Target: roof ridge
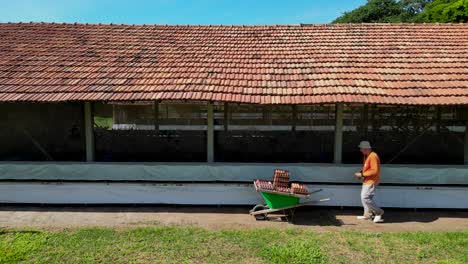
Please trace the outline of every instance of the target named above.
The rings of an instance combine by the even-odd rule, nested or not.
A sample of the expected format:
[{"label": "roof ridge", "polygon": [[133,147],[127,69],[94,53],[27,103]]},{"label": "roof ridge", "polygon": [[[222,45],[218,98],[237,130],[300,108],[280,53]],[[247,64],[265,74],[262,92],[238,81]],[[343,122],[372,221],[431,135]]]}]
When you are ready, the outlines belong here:
[{"label": "roof ridge", "polygon": [[409,23],[339,23],[335,24],[329,23],[309,23],[287,24],[196,24],[149,24],[145,23],[141,24],[113,23],[115,22],[105,23],[99,22],[95,23],[85,22],[58,22],[32,21],[26,22],[22,21],[14,22],[8,21],[10,22],[0,22],[0,24],[36,24],[76,26],[123,26],[146,27],[150,26],[163,27],[243,27],[247,28],[264,27],[342,27],[367,26],[406,26],[458,26],[462,25],[468,27],[468,23],[413,23],[415,22]]}]

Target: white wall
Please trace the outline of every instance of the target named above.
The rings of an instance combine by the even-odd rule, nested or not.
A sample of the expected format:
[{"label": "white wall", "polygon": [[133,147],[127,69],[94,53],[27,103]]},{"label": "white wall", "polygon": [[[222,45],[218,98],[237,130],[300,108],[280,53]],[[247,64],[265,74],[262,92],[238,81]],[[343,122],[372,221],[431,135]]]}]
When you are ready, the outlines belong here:
[{"label": "white wall", "polygon": [[[56,204],[173,204],[210,205],[250,205],[263,203],[261,196],[256,192],[251,184],[153,184],[131,183],[44,183],[22,182],[0,182],[0,203],[33,203]],[[377,203],[383,207],[418,208],[453,208],[468,209],[468,187],[436,187],[414,186],[380,186],[377,192]],[[360,185],[309,185],[309,190],[323,189],[323,191],[312,195],[311,200],[316,200],[322,198],[330,198],[330,201],[324,202],[318,205],[325,206],[361,206],[360,199]]]},{"label": "white wall", "polygon": [[[27,162],[0,162],[0,180],[52,180],[65,181],[69,180],[82,181],[140,181],[173,182],[181,181],[188,182],[207,181],[230,182],[245,182],[250,183],[254,179],[271,179],[275,168],[290,170],[291,180],[312,183],[346,183],[361,184],[354,176],[353,173],[360,170],[362,165],[309,164],[285,163],[280,164],[254,163],[87,163],[83,162],[79,163]],[[407,184],[468,185],[468,166],[462,165],[458,166],[428,165],[382,165],[381,182],[385,184]]]}]

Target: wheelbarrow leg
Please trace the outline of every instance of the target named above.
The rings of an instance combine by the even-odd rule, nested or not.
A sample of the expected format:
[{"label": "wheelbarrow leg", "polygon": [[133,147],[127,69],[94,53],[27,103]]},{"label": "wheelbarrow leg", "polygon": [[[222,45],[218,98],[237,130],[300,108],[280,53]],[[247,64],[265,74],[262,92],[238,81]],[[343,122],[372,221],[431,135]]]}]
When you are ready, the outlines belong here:
[{"label": "wheelbarrow leg", "polygon": [[288,209],[284,209],[282,210],[284,217],[281,218],[283,221],[286,220],[286,222],[291,223],[293,222],[293,220],[295,212],[295,208],[290,208]]},{"label": "wheelbarrow leg", "polygon": [[295,212],[296,208],[292,208],[288,210],[290,210],[290,221],[288,221],[288,223],[293,224],[294,216],[295,216]]},{"label": "wheelbarrow leg", "polygon": [[289,221],[288,213],[285,211],[288,209],[284,209],[282,210],[281,210],[284,216],[282,217],[281,218],[282,221],[286,220],[288,223]]},{"label": "wheelbarrow leg", "polygon": [[292,224],[294,219],[295,213],[295,208],[291,208],[287,209],[284,209],[282,210],[284,217],[280,218],[284,221],[285,219],[288,223]]}]

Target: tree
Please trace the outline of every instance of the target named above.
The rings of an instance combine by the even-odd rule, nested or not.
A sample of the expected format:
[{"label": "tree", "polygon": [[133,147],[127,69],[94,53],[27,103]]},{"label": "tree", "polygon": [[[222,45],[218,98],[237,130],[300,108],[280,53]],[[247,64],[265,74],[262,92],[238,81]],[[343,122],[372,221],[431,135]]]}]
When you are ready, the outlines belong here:
[{"label": "tree", "polygon": [[414,22],[430,22],[453,23],[464,23],[468,22],[468,0],[436,0],[431,3],[419,14],[415,17]]},{"label": "tree", "polygon": [[443,23],[450,22],[454,23],[461,22],[468,22],[468,0],[369,0],[366,4],[344,14],[333,21],[332,23],[372,23],[376,22],[385,23],[412,22],[439,22]]},{"label": "tree", "polygon": [[355,9],[349,12],[345,12],[344,14],[333,21],[332,23],[361,23],[384,22],[398,22],[401,11],[400,5],[394,0],[369,0],[366,4]]}]

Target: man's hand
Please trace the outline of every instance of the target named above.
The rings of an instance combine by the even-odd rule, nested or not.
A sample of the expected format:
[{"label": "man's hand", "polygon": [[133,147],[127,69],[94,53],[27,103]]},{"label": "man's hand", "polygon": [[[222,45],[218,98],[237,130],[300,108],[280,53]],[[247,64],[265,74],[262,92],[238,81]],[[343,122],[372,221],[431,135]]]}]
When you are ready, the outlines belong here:
[{"label": "man's hand", "polygon": [[360,179],[364,178],[363,177],[362,173],[358,172],[354,174],[356,178]]}]

